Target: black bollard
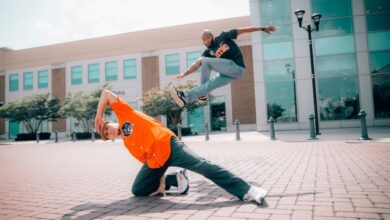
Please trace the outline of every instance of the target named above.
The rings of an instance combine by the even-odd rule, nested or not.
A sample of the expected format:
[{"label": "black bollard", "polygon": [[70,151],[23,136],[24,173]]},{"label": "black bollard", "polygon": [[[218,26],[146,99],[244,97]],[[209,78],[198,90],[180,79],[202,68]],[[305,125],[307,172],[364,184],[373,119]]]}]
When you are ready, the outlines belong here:
[{"label": "black bollard", "polygon": [[181,125],[179,122],[177,125],[177,131],[179,140],[182,140],[182,134]]},{"label": "black bollard", "polygon": [[366,122],[366,115],[367,115],[365,111],[364,110],[360,110],[359,114],[358,115],[360,119],[361,131],[361,138],[360,136],[359,140],[371,140],[373,139],[369,137],[368,134]]},{"label": "black bollard", "polygon": [[93,129],[91,129],[91,141],[94,142],[95,140],[95,130]]},{"label": "black bollard", "polygon": [[268,121],[270,125],[270,136],[271,140],[275,140],[276,139],[275,136],[275,132],[274,125],[275,119],[274,121],[273,117],[270,117]]},{"label": "black bollard", "polygon": [[36,132],[36,140],[38,144],[40,140],[39,136],[39,132]]},{"label": "black bollard", "polygon": [[55,143],[58,143],[58,133],[59,132],[55,131]]},{"label": "black bollard", "polygon": [[239,141],[240,139],[240,127],[239,129],[240,124],[239,120],[236,119],[234,122],[234,123],[236,126],[236,140]]},{"label": "black bollard", "polygon": [[76,142],[76,134],[73,130],[72,137],[73,142]]},{"label": "black bollard", "polygon": [[208,141],[209,139],[209,135],[208,124],[206,121],[204,125],[205,127],[205,140]]},{"label": "black bollard", "polygon": [[315,129],[314,120],[315,117],[311,114],[309,117],[310,131],[310,136],[309,140],[317,140],[318,138],[316,137],[316,133]]}]

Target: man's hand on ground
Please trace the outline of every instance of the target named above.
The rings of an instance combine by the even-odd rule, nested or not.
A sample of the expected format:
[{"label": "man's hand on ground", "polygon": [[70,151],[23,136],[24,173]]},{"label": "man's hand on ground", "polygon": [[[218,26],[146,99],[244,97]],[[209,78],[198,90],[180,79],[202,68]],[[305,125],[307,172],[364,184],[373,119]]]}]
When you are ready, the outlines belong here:
[{"label": "man's hand on ground", "polygon": [[162,196],[166,196],[165,191],[165,181],[166,175],[163,175],[160,179],[160,184],[157,190],[149,195],[149,197],[151,197],[157,195],[161,193],[164,195]]}]

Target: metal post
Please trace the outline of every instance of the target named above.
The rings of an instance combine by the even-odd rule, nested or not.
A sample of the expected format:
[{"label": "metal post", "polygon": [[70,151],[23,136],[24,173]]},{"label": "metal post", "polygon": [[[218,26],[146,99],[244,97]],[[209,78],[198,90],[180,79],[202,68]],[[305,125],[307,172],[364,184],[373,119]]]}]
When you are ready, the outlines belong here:
[{"label": "metal post", "polygon": [[311,25],[308,25],[307,28],[308,35],[309,41],[310,56],[311,66],[311,76],[312,80],[313,98],[314,107],[315,121],[315,125],[316,135],[320,135],[319,128],[318,108],[317,101],[317,96],[315,76],[314,63],[313,53],[312,40],[312,30]]},{"label": "metal post", "polygon": [[316,138],[316,132],[314,126],[315,126],[314,123],[314,118],[315,118],[312,114],[309,116],[310,132],[310,136],[309,140],[316,140],[319,138]]},{"label": "metal post", "polygon": [[268,121],[270,125],[270,136],[271,140],[275,140],[276,139],[275,136],[275,132],[274,125],[275,119],[274,121],[273,117],[270,117]]},{"label": "metal post", "polygon": [[36,132],[36,140],[38,144],[40,140],[39,136],[39,132]]},{"label": "metal post", "polygon": [[73,130],[72,137],[73,142],[76,142],[76,134]]},{"label": "metal post", "polygon": [[179,140],[182,140],[182,134],[181,125],[179,122],[177,125],[177,131]]},{"label": "metal post", "polygon": [[58,143],[58,133],[59,132],[55,131],[55,143]]},{"label": "metal post", "polygon": [[360,110],[359,114],[358,115],[360,119],[361,129],[361,138],[360,136],[359,140],[371,140],[373,139],[369,137],[368,134],[366,122],[366,115],[367,115],[365,111],[364,110]]},{"label": "metal post", "polygon": [[240,127],[239,129],[240,124],[239,120],[236,119],[234,122],[234,123],[236,126],[236,140],[239,141],[240,139]]},{"label": "metal post", "polygon": [[91,141],[94,142],[95,140],[95,131],[92,127],[91,132]]},{"label": "metal post", "polygon": [[205,140],[208,141],[209,139],[209,135],[208,124],[206,121],[204,125],[205,127]]}]

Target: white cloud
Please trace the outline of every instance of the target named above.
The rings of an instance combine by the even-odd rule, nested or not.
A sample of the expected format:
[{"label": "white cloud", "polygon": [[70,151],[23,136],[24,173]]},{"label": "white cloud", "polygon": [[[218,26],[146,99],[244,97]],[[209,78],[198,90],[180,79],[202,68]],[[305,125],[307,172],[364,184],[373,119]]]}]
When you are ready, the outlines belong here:
[{"label": "white cloud", "polygon": [[[4,46],[8,46],[16,49],[50,44],[115,34],[133,31],[180,24],[231,17],[241,16],[249,14],[249,0],[166,0],[164,1],[158,0],[67,0],[40,0],[36,2],[38,4],[37,11],[27,10],[21,13],[34,13],[32,18],[26,20],[27,26],[26,30],[17,30],[22,27],[15,27],[14,32],[8,32],[8,39],[18,39],[21,43],[15,43],[19,41],[13,41],[13,45],[6,45],[11,42],[5,42]],[[23,19],[23,17],[18,17],[15,13],[11,12],[14,17],[8,20],[19,19]],[[23,32],[23,36],[17,34]],[[24,36],[30,36],[28,40]]]}]

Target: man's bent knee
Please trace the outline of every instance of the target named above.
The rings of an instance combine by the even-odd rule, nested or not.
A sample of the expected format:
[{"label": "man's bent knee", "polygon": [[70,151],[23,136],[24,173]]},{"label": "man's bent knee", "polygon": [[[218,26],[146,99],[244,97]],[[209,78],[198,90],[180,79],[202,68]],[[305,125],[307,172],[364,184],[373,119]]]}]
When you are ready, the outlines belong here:
[{"label": "man's bent knee", "polygon": [[133,186],[131,190],[133,195],[138,197],[149,196],[150,193],[145,192],[145,190],[140,189],[142,188],[135,187]]}]

